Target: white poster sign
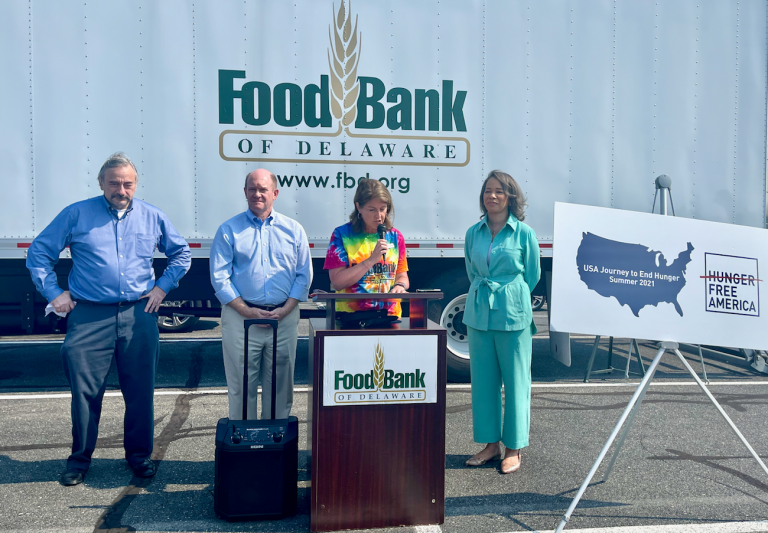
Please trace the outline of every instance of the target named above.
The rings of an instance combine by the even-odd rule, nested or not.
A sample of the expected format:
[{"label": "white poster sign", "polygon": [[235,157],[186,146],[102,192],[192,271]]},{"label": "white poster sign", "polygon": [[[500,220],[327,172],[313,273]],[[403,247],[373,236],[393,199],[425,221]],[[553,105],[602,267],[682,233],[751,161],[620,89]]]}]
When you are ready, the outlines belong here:
[{"label": "white poster sign", "polygon": [[768,349],[768,327],[760,269],[768,267],[768,231],[763,229],[666,216],[562,203],[555,204],[551,329],[576,333],[760,349]]},{"label": "white poster sign", "polygon": [[422,403],[437,403],[437,335],[414,336],[372,335],[368,336],[330,336],[325,338],[323,378],[323,406]]}]

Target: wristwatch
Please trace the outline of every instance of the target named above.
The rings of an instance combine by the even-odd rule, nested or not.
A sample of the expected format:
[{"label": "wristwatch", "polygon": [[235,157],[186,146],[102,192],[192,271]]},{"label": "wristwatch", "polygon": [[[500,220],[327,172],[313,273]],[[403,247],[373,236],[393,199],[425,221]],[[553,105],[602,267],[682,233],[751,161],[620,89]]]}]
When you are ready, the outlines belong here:
[{"label": "wristwatch", "polygon": [[407,288],[404,283],[400,282],[398,282],[394,284],[392,288],[394,288],[396,286],[400,286],[407,291]]}]

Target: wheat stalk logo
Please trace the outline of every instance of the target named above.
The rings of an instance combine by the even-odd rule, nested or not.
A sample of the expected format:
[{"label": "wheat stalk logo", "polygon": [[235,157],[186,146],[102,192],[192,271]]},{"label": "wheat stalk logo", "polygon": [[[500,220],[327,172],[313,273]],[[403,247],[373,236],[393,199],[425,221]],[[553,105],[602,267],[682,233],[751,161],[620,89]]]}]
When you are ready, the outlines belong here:
[{"label": "wheat stalk logo", "polygon": [[383,385],[384,377],[384,353],[381,348],[380,343],[377,343],[374,354],[374,384],[377,388],[377,390],[381,390]]},{"label": "wheat stalk logo", "polygon": [[344,0],[342,0],[340,8],[334,18],[334,23],[329,28],[329,41],[328,58],[332,91],[331,110],[334,117],[346,128],[355,120],[357,113],[357,99],[360,87],[357,77],[360,53],[360,35],[357,30],[357,16],[355,16],[354,30],[352,29],[351,10],[346,9]]}]

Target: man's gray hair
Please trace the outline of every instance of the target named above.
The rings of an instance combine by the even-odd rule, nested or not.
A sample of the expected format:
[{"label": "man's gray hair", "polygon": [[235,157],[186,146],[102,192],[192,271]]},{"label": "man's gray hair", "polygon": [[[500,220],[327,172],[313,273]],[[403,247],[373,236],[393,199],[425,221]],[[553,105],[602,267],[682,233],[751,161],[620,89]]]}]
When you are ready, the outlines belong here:
[{"label": "man's gray hair", "polygon": [[[274,190],[275,188],[276,190],[278,186],[278,182],[276,177],[274,173],[270,172],[269,173],[270,177],[272,181]],[[244,187],[247,188],[248,184],[248,182],[251,176],[257,170],[255,170],[248,173],[245,178],[245,183]]]},{"label": "man's gray hair", "polygon": [[126,154],[122,152],[116,152],[109,157],[102,166],[99,172],[98,177],[99,182],[103,184],[104,177],[107,169],[128,166],[132,167],[136,176],[136,180],[138,180],[138,173],[134,164]]}]

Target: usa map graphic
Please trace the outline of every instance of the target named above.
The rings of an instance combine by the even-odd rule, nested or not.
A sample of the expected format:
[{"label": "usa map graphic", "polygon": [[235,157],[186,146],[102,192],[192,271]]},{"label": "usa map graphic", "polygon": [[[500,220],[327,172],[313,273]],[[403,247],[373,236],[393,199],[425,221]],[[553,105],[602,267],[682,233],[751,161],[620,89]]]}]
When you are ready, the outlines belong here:
[{"label": "usa map graphic", "polygon": [[580,278],[588,288],[605,297],[615,297],[621,306],[627,305],[636,317],[645,306],[656,306],[660,303],[671,303],[679,315],[683,317],[683,311],[678,301],[678,295],[686,284],[686,269],[694,249],[691,243],[687,243],[687,249],[680,252],[676,259],[670,264],[661,252],[652,250],[647,246],[610,240],[588,232],[582,234],[582,239],[577,254],[577,262]]}]

